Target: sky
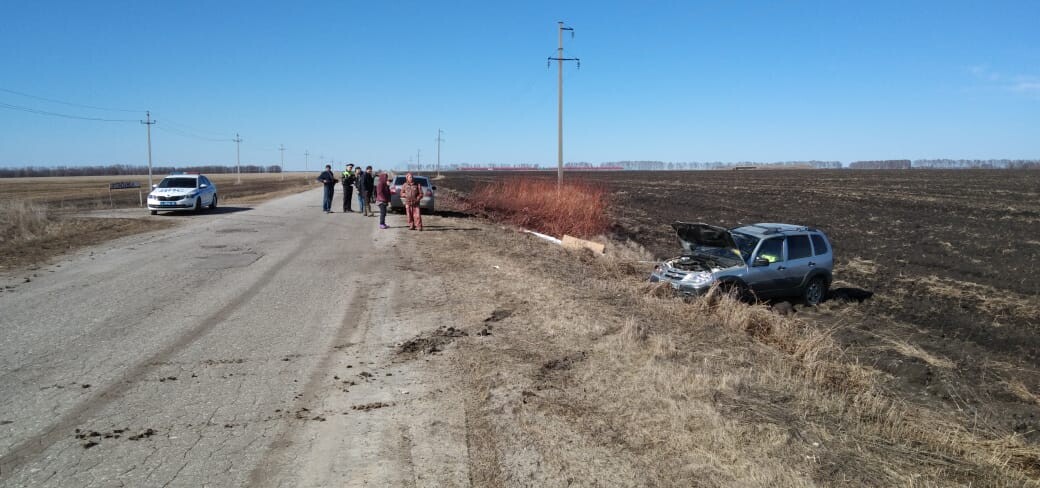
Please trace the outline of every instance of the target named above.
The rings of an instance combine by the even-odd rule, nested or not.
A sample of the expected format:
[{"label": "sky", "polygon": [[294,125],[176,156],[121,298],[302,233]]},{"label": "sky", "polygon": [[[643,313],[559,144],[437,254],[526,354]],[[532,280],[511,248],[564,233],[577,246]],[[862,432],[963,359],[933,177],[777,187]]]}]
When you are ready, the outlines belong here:
[{"label": "sky", "polygon": [[[242,164],[278,164],[283,153],[288,170],[316,169],[322,161],[357,162],[383,167],[436,160],[438,129],[443,130],[441,163],[556,163],[557,150],[557,65],[546,60],[556,54],[559,20],[575,30],[564,38],[564,55],[582,60],[564,65],[564,160],[570,162],[659,161],[743,161],[1040,158],[1040,3],[1036,1],[654,0],[639,1],[307,1],[41,1],[0,3],[0,166],[147,163],[145,110],[152,113],[152,153],[154,165],[235,164],[237,133]],[[73,119],[39,112],[109,121]]]}]

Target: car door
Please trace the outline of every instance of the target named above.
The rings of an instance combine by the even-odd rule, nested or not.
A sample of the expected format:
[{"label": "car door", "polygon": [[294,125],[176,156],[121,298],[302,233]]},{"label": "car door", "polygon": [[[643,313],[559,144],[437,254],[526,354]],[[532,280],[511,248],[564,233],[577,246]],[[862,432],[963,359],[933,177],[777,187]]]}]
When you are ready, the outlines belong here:
[{"label": "car door", "polygon": [[[784,249],[784,236],[765,239],[760,243],[749,268],[745,281],[750,289],[760,296],[767,296],[777,293],[783,288],[785,276],[782,271],[786,271]],[[763,258],[768,264],[763,263],[758,259]]]},{"label": "car door", "polygon": [[809,235],[789,235],[786,239],[787,259],[782,272],[784,276],[784,287],[785,291],[790,291],[797,290],[803,283],[805,278],[815,265],[813,261],[813,252]]}]

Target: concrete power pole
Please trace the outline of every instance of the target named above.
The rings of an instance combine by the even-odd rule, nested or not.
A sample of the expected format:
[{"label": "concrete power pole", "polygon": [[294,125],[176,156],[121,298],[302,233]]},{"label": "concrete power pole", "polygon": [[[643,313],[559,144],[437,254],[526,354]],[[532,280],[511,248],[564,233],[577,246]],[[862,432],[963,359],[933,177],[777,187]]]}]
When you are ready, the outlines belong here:
[{"label": "concrete power pole", "polygon": [[152,155],[150,137],[150,126],[157,122],[150,119],[150,111],[146,111],[146,121],[141,121],[142,124],[146,125],[147,133],[148,162],[148,183],[149,190],[150,192],[153,184],[152,165]]},{"label": "concrete power pole", "polygon": [[285,181],[284,180],[285,169],[284,164],[284,150],[285,152],[284,144],[280,144],[279,150],[280,152],[280,166],[281,180]]},{"label": "concrete power pole", "polygon": [[304,167],[306,173],[308,166],[309,155],[309,151],[307,150],[305,150],[305,165]]},{"label": "concrete power pole", "polygon": [[570,31],[573,39],[574,33],[573,28],[563,26],[565,25],[561,20],[558,24],[558,34],[559,40],[557,57],[548,57],[548,65],[554,60],[559,62],[558,71],[558,188],[562,187],[563,173],[563,65],[564,61],[576,61],[578,69],[580,69],[580,58],[565,58],[563,54],[563,33],[565,30]]},{"label": "concrete power pole", "polygon": [[421,165],[420,161],[421,149],[417,149],[416,164],[416,170],[417,172],[421,172]]},{"label": "concrete power pole", "polygon": [[236,165],[237,183],[241,183],[240,162],[240,144],[242,140],[237,132],[236,137],[232,142],[236,142]]},{"label": "concrete power pole", "polygon": [[444,130],[438,129],[437,146],[437,164],[436,169],[438,178],[441,176],[440,171],[441,165],[440,167],[441,144],[444,141],[442,137],[443,131]]}]

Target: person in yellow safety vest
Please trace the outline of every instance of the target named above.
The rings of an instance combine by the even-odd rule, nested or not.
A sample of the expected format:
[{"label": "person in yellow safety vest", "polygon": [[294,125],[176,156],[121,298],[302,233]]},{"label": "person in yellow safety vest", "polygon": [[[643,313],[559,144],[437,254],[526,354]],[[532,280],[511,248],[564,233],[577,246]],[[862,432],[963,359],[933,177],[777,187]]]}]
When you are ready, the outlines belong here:
[{"label": "person in yellow safety vest", "polygon": [[352,212],[351,203],[353,192],[354,183],[355,183],[354,169],[354,164],[347,164],[345,169],[342,173],[341,181],[343,186],[343,191],[344,195],[343,200],[343,212]]}]

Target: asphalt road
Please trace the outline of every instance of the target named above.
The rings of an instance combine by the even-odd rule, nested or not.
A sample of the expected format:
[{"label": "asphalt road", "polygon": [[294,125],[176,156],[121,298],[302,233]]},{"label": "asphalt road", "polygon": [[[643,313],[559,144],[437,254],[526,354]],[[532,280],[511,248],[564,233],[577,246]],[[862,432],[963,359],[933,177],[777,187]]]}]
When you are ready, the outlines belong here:
[{"label": "asphalt road", "polygon": [[[435,415],[448,419],[424,367],[393,362],[392,345],[434,324],[401,320],[394,313],[403,297],[415,294],[389,279],[399,256],[397,241],[409,233],[402,229],[378,230],[376,220],[355,214],[321,213],[319,191],[311,191],[250,207],[210,214],[159,216],[184,220],[186,224],[160,233],[125,238],[74,254],[42,268],[4,277],[0,315],[0,486],[343,486],[412,484],[418,478],[432,485],[465,484],[465,448],[441,437],[436,448],[424,440],[423,419]],[[417,472],[412,454],[426,456],[427,473]]]}]

